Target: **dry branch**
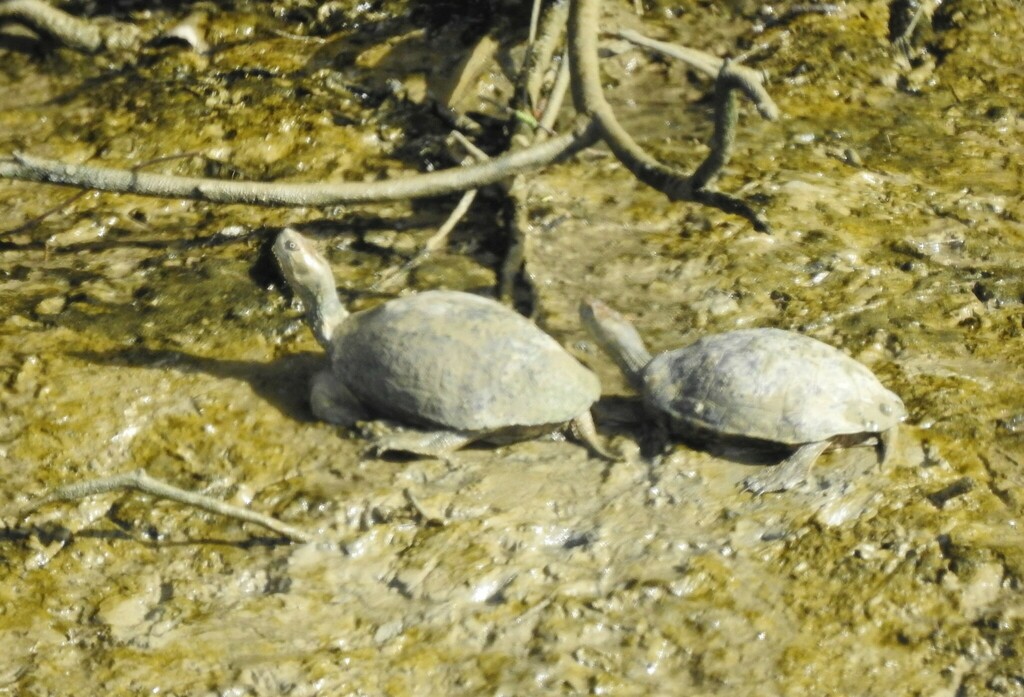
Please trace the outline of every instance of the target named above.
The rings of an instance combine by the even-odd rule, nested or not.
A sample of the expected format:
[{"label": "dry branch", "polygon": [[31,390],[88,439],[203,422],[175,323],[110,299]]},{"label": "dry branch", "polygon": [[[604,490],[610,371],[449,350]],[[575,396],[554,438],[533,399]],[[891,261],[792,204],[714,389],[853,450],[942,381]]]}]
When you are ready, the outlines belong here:
[{"label": "dry branch", "polygon": [[205,495],[179,488],[151,477],[142,468],[128,473],[73,483],[55,488],[31,503],[18,514],[18,518],[22,519],[41,507],[60,502],[65,502],[116,491],[135,491],[176,502],[244,522],[252,523],[270,530],[294,542],[311,542],[316,540],[315,536],[306,531],[255,511],[232,505]]},{"label": "dry branch", "polygon": [[[751,97],[764,117],[773,118],[778,112],[765,91],[758,72],[690,49],[677,49],[685,60],[716,77],[716,127],[710,155],[691,177],[649,156],[619,124],[602,92],[597,55],[599,0],[572,0],[569,5],[569,50],[570,80],[579,116],[572,131],[513,150],[500,157],[472,165],[381,182],[280,182],[232,181],[137,172],[129,170],[61,162],[19,153],[0,161],[0,177],[113,192],[224,203],[239,203],[268,206],[322,207],[345,204],[392,201],[449,194],[500,182],[568,157],[602,140],[638,179],[666,194],[672,201],[693,201],[744,217],[759,230],[768,230],[767,222],[742,200],[707,188],[727,161],[735,125],[734,91],[739,90]],[[8,1],[0,7],[34,5],[33,0]],[[647,40],[646,46],[666,51],[667,45]],[[542,49],[544,60],[550,60],[549,46]],[[620,32],[634,42],[644,38]]]},{"label": "dry branch", "polygon": [[747,77],[730,69],[730,64],[723,61],[716,82],[716,126],[721,126],[726,130],[720,133],[717,128],[712,150],[705,163],[697,170],[702,174],[698,180],[658,161],[646,152],[619,123],[603,93],[598,62],[598,22],[601,0],[574,0],[571,4],[569,32],[570,67],[573,72],[572,79],[573,96],[579,111],[592,117],[600,129],[602,138],[616,156],[639,180],[664,193],[673,201],[695,201],[744,217],[759,231],[769,231],[768,222],[741,200],[727,194],[703,188],[727,161],[728,148],[732,141],[732,124],[735,120],[730,92],[747,84]]},{"label": "dry branch", "polygon": [[[615,32],[615,36],[630,42],[684,62],[708,76],[714,78],[718,78],[727,61],[698,50],[652,39],[632,30],[620,30]],[[760,72],[736,63],[731,63],[730,72],[736,88],[744,92],[755,105],[762,117],[769,120],[777,120],[781,112],[764,87],[764,75]]]},{"label": "dry branch", "polygon": [[303,207],[390,201],[439,196],[495,183],[521,172],[525,172],[562,160],[597,142],[597,131],[592,123],[583,119],[572,131],[537,145],[480,164],[392,180],[373,182],[287,182],[283,183],[212,179],[138,172],[116,168],[72,164],[15,153],[12,158],[0,161],[0,178],[64,185],[110,192],[196,200],[218,203],[238,203],[268,206]]},{"label": "dry branch", "polygon": [[87,53],[96,53],[106,48],[117,49],[131,48],[139,42],[139,31],[134,25],[110,22],[90,22],[74,16],[52,6],[41,0],[7,0],[0,3],[0,22],[17,22],[53,39],[62,46]]}]

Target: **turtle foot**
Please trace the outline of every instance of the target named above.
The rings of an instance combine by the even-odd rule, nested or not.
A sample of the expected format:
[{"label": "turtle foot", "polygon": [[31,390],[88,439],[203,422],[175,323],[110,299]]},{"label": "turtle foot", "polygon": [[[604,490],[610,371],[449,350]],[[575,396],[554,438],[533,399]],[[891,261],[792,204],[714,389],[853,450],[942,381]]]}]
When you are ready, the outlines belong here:
[{"label": "turtle foot", "polygon": [[743,479],[743,489],[757,495],[794,489],[804,484],[808,478],[810,470],[817,458],[830,445],[830,441],[822,441],[802,445],[794,453],[777,465],[770,467],[764,471]]},{"label": "turtle foot", "polygon": [[374,438],[369,449],[370,454],[380,456],[386,453],[405,453],[447,460],[451,454],[477,439],[475,435],[458,431],[426,431],[403,429],[384,433]]},{"label": "turtle foot", "polygon": [[787,491],[803,485],[806,481],[806,475],[794,477],[787,473],[781,472],[782,465],[772,466],[770,471],[747,477],[742,482],[743,490],[748,491],[757,496],[768,493]]}]

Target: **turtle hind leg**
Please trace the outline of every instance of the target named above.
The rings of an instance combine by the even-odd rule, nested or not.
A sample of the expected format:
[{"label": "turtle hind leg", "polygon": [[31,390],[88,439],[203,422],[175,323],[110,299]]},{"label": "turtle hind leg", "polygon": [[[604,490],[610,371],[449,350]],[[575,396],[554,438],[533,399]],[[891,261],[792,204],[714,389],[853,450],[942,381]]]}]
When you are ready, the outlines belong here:
[{"label": "turtle hind leg", "polygon": [[768,467],[764,471],[746,478],[743,482],[744,489],[758,495],[770,492],[784,491],[798,487],[806,481],[811,468],[819,455],[831,445],[830,440],[808,443],[801,446],[787,458],[777,465]]},{"label": "turtle hind leg", "polygon": [[389,429],[373,439],[369,451],[377,456],[387,453],[404,453],[447,460],[452,453],[481,438],[481,434],[454,430],[444,430],[428,431],[404,428]]}]

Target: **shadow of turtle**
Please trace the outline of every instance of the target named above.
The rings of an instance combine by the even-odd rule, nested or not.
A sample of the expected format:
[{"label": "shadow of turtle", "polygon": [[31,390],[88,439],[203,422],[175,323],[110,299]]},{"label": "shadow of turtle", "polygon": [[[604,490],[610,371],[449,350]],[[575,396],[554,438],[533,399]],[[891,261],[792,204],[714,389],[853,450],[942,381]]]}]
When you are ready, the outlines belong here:
[{"label": "shadow of turtle", "polygon": [[650,460],[665,454],[675,447],[682,447],[705,452],[715,457],[735,463],[755,467],[775,464],[792,454],[796,448],[784,444],[760,439],[737,436],[725,436],[714,432],[695,429],[687,433],[670,433],[657,416],[653,416],[645,409],[641,399],[634,396],[604,396],[594,407],[594,415],[601,431],[606,435],[624,436],[634,438],[639,446],[641,455]]},{"label": "shadow of turtle", "polygon": [[243,360],[227,360],[196,356],[175,350],[134,347],[125,350],[105,352],[81,351],[71,354],[78,358],[99,365],[170,370],[186,373],[200,373],[223,379],[239,380],[248,383],[254,392],[284,414],[301,422],[316,422],[309,406],[309,385],[311,376],[324,367],[326,359],[322,353],[306,352],[288,355],[265,363]]}]

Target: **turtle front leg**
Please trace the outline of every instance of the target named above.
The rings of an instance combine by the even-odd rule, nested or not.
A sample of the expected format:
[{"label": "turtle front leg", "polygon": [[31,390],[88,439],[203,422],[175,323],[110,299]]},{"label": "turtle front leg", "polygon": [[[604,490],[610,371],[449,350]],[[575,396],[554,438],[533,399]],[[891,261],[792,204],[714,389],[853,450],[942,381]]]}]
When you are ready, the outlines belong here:
[{"label": "turtle front leg", "polygon": [[802,484],[807,480],[811,468],[819,455],[831,445],[830,440],[803,444],[794,453],[777,465],[768,467],[761,473],[745,478],[743,482],[744,489],[758,495],[770,492],[784,491],[795,488]]},{"label": "turtle front leg", "polygon": [[325,369],[314,375],[311,382],[310,406],[313,413],[319,420],[346,427],[350,427],[361,421],[369,419],[370,415],[356,397],[341,383],[336,375],[329,369]]}]

